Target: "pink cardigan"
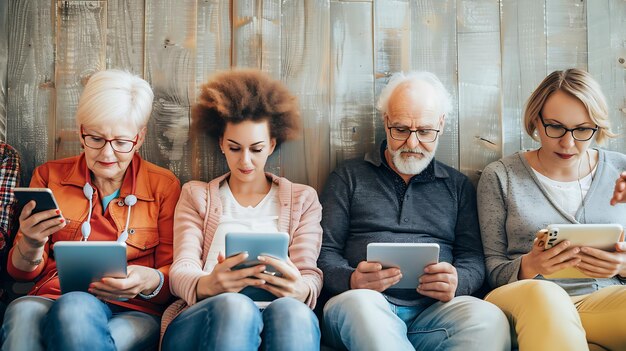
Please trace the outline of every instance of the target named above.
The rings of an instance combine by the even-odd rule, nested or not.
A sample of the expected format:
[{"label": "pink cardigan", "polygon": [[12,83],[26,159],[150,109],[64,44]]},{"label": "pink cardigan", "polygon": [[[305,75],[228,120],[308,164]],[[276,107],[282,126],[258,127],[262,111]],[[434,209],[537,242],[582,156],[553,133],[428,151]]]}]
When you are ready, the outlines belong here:
[{"label": "pink cardigan", "polygon": [[[184,185],[175,211],[174,222],[174,261],[169,271],[171,293],[181,298],[168,307],[162,318],[161,331],[162,336],[171,321],[183,310],[197,302],[196,287],[198,280],[209,273],[203,271],[207,255],[222,213],[222,207],[219,196],[219,186],[230,174],[228,173],[209,182],[191,181]],[[313,309],[322,286],[322,273],[316,262],[320,251],[322,236],[321,220],[322,208],[314,189],[306,185],[292,183],[285,178],[266,173],[266,177],[279,186],[278,193],[281,208],[278,225],[279,230],[290,233],[289,257],[299,270],[304,280],[311,289],[305,303]]]}]

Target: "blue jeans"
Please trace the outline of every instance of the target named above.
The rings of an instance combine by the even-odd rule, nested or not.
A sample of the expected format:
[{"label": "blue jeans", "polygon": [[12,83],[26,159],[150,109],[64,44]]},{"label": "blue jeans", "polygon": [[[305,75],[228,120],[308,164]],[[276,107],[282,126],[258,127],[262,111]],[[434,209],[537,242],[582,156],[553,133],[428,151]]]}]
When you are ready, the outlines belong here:
[{"label": "blue jeans", "polygon": [[160,319],[156,316],[104,303],[92,295],[84,292],[72,292],[63,295],[56,300],[35,296],[26,296],[15,300],[7,308],[0,335],[3,350],[87,350],[91,351],[108,350],[142,350],[156,347],[158,343]]},{"label": "blue jeans", "polygon": [[162,350],[256,350],[260,348],[268,350],[320,350],[320,332],[318,320],[312,311],[303,303],[291,298],[280,298],[274,301],[265,309],[261,311],[248,296],[237,293],[225,293],[202,300],[190,307],[175,318],[166,331],[162,344]]},{"label": "blue jeans", "polygon": [[510,350],[510,340],[509,325],[507,319],[500,309],[490,303],[468,296],[456,297],[447,303],[437,302],[426,308],[397,306],[388,302],[382,294],[372,290],[359,289],[345,292],[332,298],[324,307],[324,340],[336,349],[363,350],[458,350]]}]

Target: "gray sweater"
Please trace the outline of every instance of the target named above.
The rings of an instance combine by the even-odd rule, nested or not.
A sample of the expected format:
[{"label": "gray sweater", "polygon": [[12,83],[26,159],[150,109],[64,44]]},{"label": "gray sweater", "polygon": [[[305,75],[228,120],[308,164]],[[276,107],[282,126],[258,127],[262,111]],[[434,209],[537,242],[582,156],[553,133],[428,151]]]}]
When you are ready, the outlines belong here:
[{"label": "gray sweater", "polygon": [[[530,252],[536,232],[544,228],[549,224],[572,223],[619,223],[626,228],[626,204],[619,204],[613,207],[609,204],[616,180],[620,172],[626,169],[626,155],[599,149],[599,160],[591,186],[581,207],[573,217],[558,207],[536,176],[521,152],[492,163],[485,168],[478,185],[478,209],[489,283],[493,288],[517,281],[522,255]],[[553,279],[572,296],[590,293],[607,286],[622,284],[621,280],[616,277],[608,279]],[[537,279],[545,279],[539,275]]]},{"label": "gray sweater", "polygon": [[[391,170],[382,156],[385,148],[384,142],[379,151],[368,154],[365,159],[347,161],[343,166],[332,172],[320,197],[323,208],[322,225],[324,233],[318,264],[324,274],[324,289],[332,295],[349,290],[349,279],[359,262],[366,260],[366,246],[372,242],[389,242],[438,243],[440,247],[440,260],[453,264],[458,271],[458,282],[457,295],[466,295],[475,292],[484,282],[484,259],[480,238],[476,208],[475,190],[467,177],[452,168],[433,160],[425,170],[411,179],[406,189],[400,176]],[[396,305],[411,306],[424,306],[434,303],[432,299],[424,297],[412,289],[385,291],[386,298]]]}]

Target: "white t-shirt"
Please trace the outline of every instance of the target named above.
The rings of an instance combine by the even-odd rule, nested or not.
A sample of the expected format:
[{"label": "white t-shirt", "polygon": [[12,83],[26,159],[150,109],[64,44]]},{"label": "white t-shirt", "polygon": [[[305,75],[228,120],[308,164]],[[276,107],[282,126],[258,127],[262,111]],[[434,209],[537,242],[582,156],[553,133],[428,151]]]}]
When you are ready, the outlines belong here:
[{"label": "white t-shirt", "polygon": [[221,218],[211,243],[203,271],[211,273],[217,263],[217,258],[219,253],[225,254],[225,235],[229,232],[263,232],[265,233],[278,232],[278,222],[280,207],[278,195],[278,185],[272,183],[271,188],[267,195],[254,207],[250,206],[245,207],[239,204],[233,195],[227,182],[223,182],[219,190],[219,194],[223,209]]},{"label": "white t-shirt", "polygon": [[551,197],[558,205],[563,210],[574,217],[582,204],[582,202],[587,193],[590,188],[596,169],[595,167],[588,175],[578,180],[567,182],[557,181],[547,177],[534,169],[533,170],[535,174],[543,186],[544,186]]}]

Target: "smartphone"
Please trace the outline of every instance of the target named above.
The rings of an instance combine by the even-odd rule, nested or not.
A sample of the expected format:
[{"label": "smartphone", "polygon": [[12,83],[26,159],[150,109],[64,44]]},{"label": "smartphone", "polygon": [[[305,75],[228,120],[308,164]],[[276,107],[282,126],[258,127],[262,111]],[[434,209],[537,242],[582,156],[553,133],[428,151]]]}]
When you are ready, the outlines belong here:
[{"label": "smartphone", "polygon": [[[18,206],[19,210],[18,214],[21,213],[21,210],[29,201],[34,200],[36,203],[36,205],[32,212],[32,214],[52,209],[60,209],[50,188],[29,188],[15,187],[13,191],[18,201]],[[60,218],[60,215],[56,216]]]},{"label": "smartphone", "polygon": [[547,226],[547,237],[544,248],[548,249],[565,240],[569,240],[572,246],[587,246],[607,251],[614,251],[616,243],[622,240],[621,238],[623,231],[621,224],[551,224]]}]

